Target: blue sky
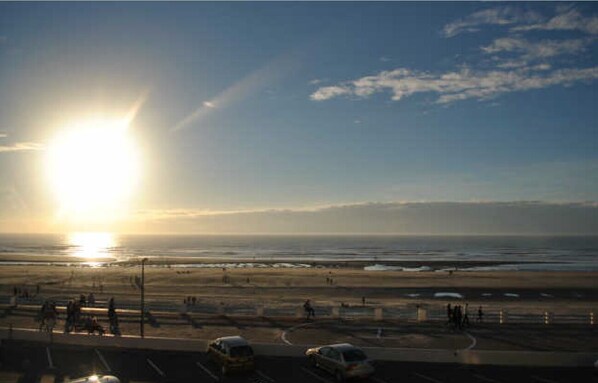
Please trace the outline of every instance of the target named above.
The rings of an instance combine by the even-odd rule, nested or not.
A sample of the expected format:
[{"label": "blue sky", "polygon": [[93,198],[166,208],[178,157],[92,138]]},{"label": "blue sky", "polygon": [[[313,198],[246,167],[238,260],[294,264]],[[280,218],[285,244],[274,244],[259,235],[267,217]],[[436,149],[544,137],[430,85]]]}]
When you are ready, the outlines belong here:
[{"label": "blue sky", "polygon": [[372,203],[538,201],[547,204],[598,201],[598,136],[596,128],[598,5],[591,3],[182,3],[0,3],[0,231],[54,230],[44,223],[56,208],[41,172],[44,147],[64,121],[91,113],[123,114],[143,95],[144,102],[132,125],[143,152],[143,178],[130,209],[144,217],[247,211],[305,210]]}]

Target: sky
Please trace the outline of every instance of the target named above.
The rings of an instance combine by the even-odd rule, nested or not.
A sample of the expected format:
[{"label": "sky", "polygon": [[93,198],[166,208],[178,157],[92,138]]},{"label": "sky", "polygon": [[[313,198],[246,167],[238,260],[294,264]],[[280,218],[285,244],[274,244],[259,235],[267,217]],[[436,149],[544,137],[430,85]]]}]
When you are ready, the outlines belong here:
[{"label": "sky", "polygon": [[[472,233],[593,234],[598,233],[598,107],[598,5],[594,3],[502,3],[498,2],[372,3],[270,3],[184,2],[178,3],[0,3],[0,232],[55,232],[75,230],[112,230],[135,233],[417,233],[446,234]],[[46,169],[54,138],[67,128],[91,117],[109,120],[129,116],[128,132],[138,149],[139,167],[134,188],[110,219],[89,214],[64,214],[64,198],[51,186],[57,176]],[[84,183],[103,170],[99,167],[69,175],[71,185]],[[102,194],[122,187],[118,177],[102,179]],[[115,158],[109,146],[98,154],[104,164]]]}]

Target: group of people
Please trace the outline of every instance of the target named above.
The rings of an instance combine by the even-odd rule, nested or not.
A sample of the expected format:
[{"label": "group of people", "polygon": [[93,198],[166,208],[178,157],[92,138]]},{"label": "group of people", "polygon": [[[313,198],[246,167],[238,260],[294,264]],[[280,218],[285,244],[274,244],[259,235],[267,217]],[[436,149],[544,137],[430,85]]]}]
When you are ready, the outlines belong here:
[{"label": "group of people", "polygon": [[91,306],[95,305],[96,302],[94,293],[92,292],[91,292],[86,296],[85,294],[81,294],[79,298],[79,304],[82,306],[88,305]]},{"label": "group of people", "polygon": [[64,332],[68,333],[72,331],[77,331],[79,327],[78,325],[81,319],[81,300],[71,299],[67,304],[66,310],[66,314],[65,327]]},{"label": "group of people", "polygon": [[191,305],[195,306],[198,300],[195,296],[186,296],[188,297],[184,298],[183,303],[188,306]]},{"label": "group of people", "polygon": [[[96,316],[92,315],[88,315],[82,321],[82,306],[88,301],[82,293],[79,299],[72,299],[67,303],[66,310],[66,315],[64,332],[68,333],[81,330],[86,331],[90,334],[95,334],[104,335],[105,330],[99,322]],[[58,318],[58,311],[55,302],[45,301],[41,307],[39,318],[40,324],[39,329],[51,332],[55,325]],[[110,325],[110,332],[117,336],[121,334],[120,331],[114,298],[110,298],[108,305],[108,317]],[[95,304],[95,299],[91,301]]]},{"label": "group of people", "polygon": [[[447,324],[452,324],[455,328],[462,329],[466,326],[468,327],[471,325],[469,317],[468,304],[466,303],[464,308],[460,305],[456,305],[452,308],[450,302],[447,306]],[[477,313],[477,321],[478,323],[482,322],[483,318],[483,313],[482,306],[479,306]]]},{"label": "group of people", "polygon": [[12,291],[13,296],[16,297],[28,299],[38,295],[40,291],[40,286],[38,283],[35,288],[35,296],[34,294],[30,292],[29,288],[23,288],[15,286],[13,286]]}]

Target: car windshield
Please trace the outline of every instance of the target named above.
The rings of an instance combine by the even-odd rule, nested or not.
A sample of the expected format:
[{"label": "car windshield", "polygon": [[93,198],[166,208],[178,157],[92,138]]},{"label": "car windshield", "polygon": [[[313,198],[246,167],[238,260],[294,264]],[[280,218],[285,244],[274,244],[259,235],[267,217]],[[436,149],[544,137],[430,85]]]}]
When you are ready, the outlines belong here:
[{"label": "car windshield", "polygon": [[239,346],[235,347],[230,348],[230,356],[233,357],[241,357],[252,356],[253,354],[252,348],[249,346]]},{"label": "car windshield", "polygon": [[343,354],[345,361],[349,362],[362,361],[367,359],[367,357],[364,352],[358,349],[351,349],[353,350],[344,351]]}]

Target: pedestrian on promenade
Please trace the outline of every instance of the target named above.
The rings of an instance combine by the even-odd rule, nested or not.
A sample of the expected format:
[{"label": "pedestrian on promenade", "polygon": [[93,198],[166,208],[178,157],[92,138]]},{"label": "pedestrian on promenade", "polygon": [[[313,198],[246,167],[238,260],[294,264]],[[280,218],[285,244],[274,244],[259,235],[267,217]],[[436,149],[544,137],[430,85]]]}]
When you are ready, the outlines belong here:
[{"label": "pedestrian on promenade", "polygon": [[479,306],[478,311],[477,322],[481,323],[483,320],[483,315],[482,306]]},{"label": "pedestrian on promenade", "polygon": [[453,322],[453,310],[450,303],[448,303],[447,306],[447,325]]},{"label": "pedestrian on promenade", "polygon": [[66,316],[64,332],[69,333],[73,328],[74,315],[73,308],[74,303],[72,299],[70,299],[67,304],[66,311]]},{"label": "pedestrian on promenade", "polygon": [[108,314],[109,319],[110,331],[113,335],[117,336],[121,335],[119,327],[118,319],[115,307],[115,302],[113,297],[111,297],[109,301]]},{"label": "pedestrian on promenade", "polygon": [[306,313],[306,319],[308,320],[311,318],[315,318],[315,311],[313,308],[309,299],[307,299],[303,305],[305,313]]}]

